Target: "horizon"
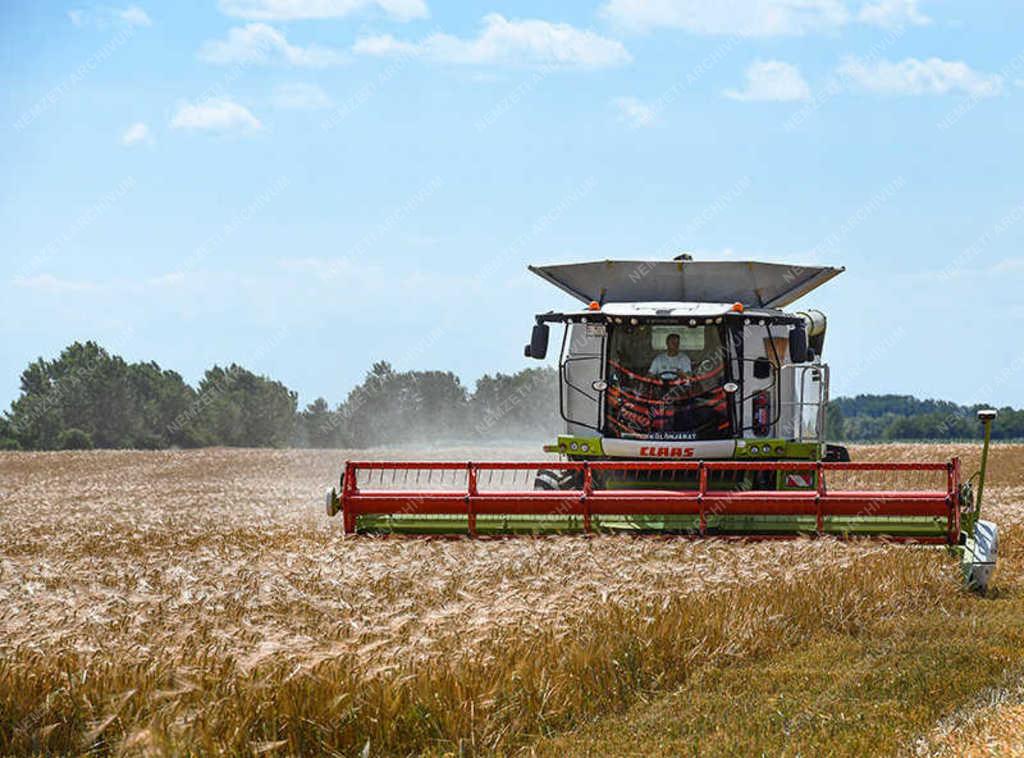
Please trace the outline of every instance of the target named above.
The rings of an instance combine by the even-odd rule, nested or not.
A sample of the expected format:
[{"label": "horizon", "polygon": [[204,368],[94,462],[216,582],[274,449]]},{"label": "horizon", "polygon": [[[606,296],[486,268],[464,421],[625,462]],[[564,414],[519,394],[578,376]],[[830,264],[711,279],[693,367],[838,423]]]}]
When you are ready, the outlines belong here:
[{"label": "horizon", "polygon": [[[988,405],[999,408],[1009,408],[1015,411],[1020,409],[1012,405],[1000,405],[981,403],[958,403],[947,398],[918,396],[912,393],[892,391],[876,393],[858,393],[830,396],[831,401],[853,400],[860,398],[909,398],[919,402],[951,402],[963,408]],[[99,348],[106,350],[111,356],[124,358],[127,363],[146,363],[155,362],[162,371],[172,371],[179,374],[188,385],[197,390],[206,370],[218,367],[224,370],[229,370],[232,362],[218,362],[206,368],[195,381],[191,381],[173,366],[168,366],[151,359],[130,360],[108,349],[102,343],[96,343]],[[343,397],[335,398],[320,396],[304,398],[299,394],[297,402],[299,411],[320,399],[325,400],[331,409],[338,409],[348,400],[349,391]],[[469,395],[475,394],[478,381],[487,376],[494,377],[501,373],[511,377],[519,372],[485,371],[468,381],[464,378],[454,374]],[[520,371],[535,368],[544,368],[556,371],[558,367],[552,365],[548,360],[521,367]],[[408,371],[428,373],[430,372],[451,373],[448,369],[427,367]],[[297,391],[275,376],[258,372],[254,372],[268,380],[280,382],[290,391]],[[367,367],[362,380],[352,387],[350,391],[364,386],[373,365]],[[56,360],[60,353],[50,356],[39,356],[44,360]],[[240,369],[251,370],[249,366],[239,365]],[[391,364],[386,357],[380,361]],[[391,365],[397,372],[403,371]]]},{"label": "horizon", "polygon": [[832,366],[832,395],[903,394],[964,404],[1020,407],[1024,192],[1019,189],[1024,60],[1017,37],[1024,8],[987,8],[961,2],[819,2],[770,14],[755,3],[718,6],[598,0],[550,8],[541,3],[466,5],[418,0],[276,4],[261,0],[180,3],[7,3],[0,13],[5,58],[0,126],[10,150],[0,189],[0,220],[6,231],[2,292],[9,304],[0,359],[0,398],[7,409],[27,363],[89,338],[131,362],[154,360],[194,386],[211,365],[236,363],[296,390],[303,406],[319,396],[340,403],[375,361],[389,360],[397,370],[451,370],[469,387],[481,375],[543,365],[521,357],[535,314],[575,302],[525,270],[527,265],[608,259],[665,260],[686,250],[698,260],[746,260],[844,266],[847,272],[787,309],[820,308],[830,319],[823,359]]}]

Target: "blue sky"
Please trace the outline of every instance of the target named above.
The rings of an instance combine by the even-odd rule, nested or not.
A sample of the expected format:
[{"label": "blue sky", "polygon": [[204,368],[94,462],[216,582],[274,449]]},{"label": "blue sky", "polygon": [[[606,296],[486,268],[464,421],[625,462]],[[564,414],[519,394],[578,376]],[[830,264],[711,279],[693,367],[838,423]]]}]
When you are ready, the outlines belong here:
[{"label": "blue sky", "polygon": [[0,6],[0,136],[5,147],[0,182],[3,318],[0,402],[16,397],[20,372],[35,356],[52,356],[73,340],[95,339],[131,360],[155,360],[195,382],[212,363],[237,362],[285,381],[307,403],[319,394],[338,402],[375,360],[388,359],[402,369],[453,369],[469,384],[484,371],[521,369],[532,314],[571,303],[526,270],[526,264],[608,258],[665,258],[685,250],[702,259],[754,259],[847,266],[847,272],[800,302],[829,313],[833,393],[898,392],[970,402],[1023,405],[1024,223],[1024,9],[1015,4],[895,0],[595,0],[585,3],[440,2],[436,0],[199,0],[168,3],[6,2]]}]

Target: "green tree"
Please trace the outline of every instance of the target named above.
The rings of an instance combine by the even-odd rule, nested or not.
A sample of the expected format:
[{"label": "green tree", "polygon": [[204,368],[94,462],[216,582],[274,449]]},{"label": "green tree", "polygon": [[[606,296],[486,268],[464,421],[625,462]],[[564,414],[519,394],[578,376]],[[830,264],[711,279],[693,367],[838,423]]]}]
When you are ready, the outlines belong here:
[{"label": "green tree", "polygon": [[827,405],[825,411],[825,434],[826,438],[833,441],[846,439],[845,419],[843,413],[839,404],[834,401],[830,401]]},{"label": "green tree", "polygon": [[[1000,408],[998,417],[993,424],[992,434],[995,439],[1007,440],[1011,439],[1018,440],[1024,439],[1024,409],[1018,410],[1008,407]],[[979,424],[979,435],[981,433]],[[975,411],[979,408],[975,407]]]},{"label": "green tree", "polygon": [[429,442],[444,438],[460,437],[467,435],[466,418],[467,394],[459,379],[451,372],[426,371],[396,372],[388,362],[378,362],[373,365],[362,384],[353,389],[338,410],[342,443],[356,448],[404,442]]},{"label": "green tree", "polygon": [[94,342],[70,344],[54,361],[39,359],[28,366],[21,376],[21,396],[13,403],[9,416],[12,435],[26,448],[52,448],[61,446],[60,435],[64,430],[77,429],[85,433],[96,447],[163,447],[184,442],[168,432],[168,426],[174,416],[190,404],[193,392],[177,373],[161,370],[156,363],[129,364],[119,357],[110,354]]},{"label": "green tree", "polygon": [[60,433],[65,429],[77,428],[87,432],[97,447],[131,446],[131,419],[133,411],[133,399],[127,378],[128,368],[123,359],[113,356],[93,342],[70,344],[54,362],[39,358],[23,372],[21,379],[22,394],[12,405],[10,417],[14,433],[23,446],[33,448],[52,448],[57,446]]},{"label": "green tree", "polygon": [[299,443],[309,447],[320,448],[328,448],[337,446],[339,437],[339,427],[337,414],[331,411],[325,398],[319,397],[300,413],[299,428]]},{"label": "green tree", "polygon": [[58,437],[58,448],[62,450],[88,450],[93,448],[93,443],[89,434],[81,429],[74,428],[70,428],[62,431]]},{"label": "green tree", "polygon": [[183,420],[179,418],[173,425],[205,444],[257,447],[269,446],[278,447],[286,445],[292,437],[297,405],[297,395],[279,382],[255,374],[234,363],[226,368],[215,366],[206,371],[199,385],[196,398]]},{"label": "green tree", "polygon": [[21,445],[16,439],[8,416],[0,416],[0,450],[15,450],[20,449]]},{"label": "green tree", "polygon": [[174,426],[174,420],[187,411],[195,399],[195,393],[176,372],[162,369],[154,362],[132,364],[129,368],[128,377],[135,403],[132,427],[133,446],[155,449],[173,445],[186,447],[194,445],[195,441],[188,431]]},{"label": "green tree", "polygon": [[485,375],[478,380],[470,404],[470,413],[475,434],[484,439],[535,438],[555,434],[559,426],[558,375],[556,370],[546,367],[525,369],[511,375],[498,373],[493,376]]}]

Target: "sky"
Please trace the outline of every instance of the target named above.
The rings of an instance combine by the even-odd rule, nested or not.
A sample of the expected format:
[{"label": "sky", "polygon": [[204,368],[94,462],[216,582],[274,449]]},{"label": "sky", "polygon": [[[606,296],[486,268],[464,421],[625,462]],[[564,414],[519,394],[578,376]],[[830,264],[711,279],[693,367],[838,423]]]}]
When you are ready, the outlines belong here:
[{"label": "sky", "polygon": [[470,388],[479,375],[537,365],[522,356],[534,313],[573,306],[570,298],[527,271],[526,265],[602,259],[667,259],[685,250],[701,260],[754,260],[845,266],[846,272],[798,302],[830,316],[824,358],[831,364],[833,396],[885,392],[1021,407],[1024,384],[1024,7],[1017,3],[910,0],[597,0],[564,3],[416,0],[187,0],[131,4],[4,1],[0,6],[0,295],[7,304],[0,329],[0,405],[17,397],[20,371],[35,357],[54,357],[72,341],[93,339],[129,360],[154,360],[195,384],[210,365],[235,362],[285,382],[305,404],[319,395],[338,403],[378,359],[404,369],[452,369]]}]

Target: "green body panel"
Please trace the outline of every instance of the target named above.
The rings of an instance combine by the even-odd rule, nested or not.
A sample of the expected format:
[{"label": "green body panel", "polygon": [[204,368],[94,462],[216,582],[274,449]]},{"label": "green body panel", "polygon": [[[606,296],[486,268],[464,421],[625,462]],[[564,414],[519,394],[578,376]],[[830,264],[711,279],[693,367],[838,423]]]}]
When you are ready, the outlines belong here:
[{"label": "green body panel", "polygon": [[[946,519],[899,517],[826,517],[823,522],[825,534],[840,536],[878,536],[933,537],[946,535]],[[795,535],[816,533],[816,519],[812,516],[718,516],[710,515],[706,517],[707,533],[727,535]],[[447,534],[468,534],[468,519],[460,516],[380,516],[358,516],[357,531],[372,533]],[[578,533],[583,531],[582,517],[576,516],[480,516],[476,520],[477,534],[543,534]],[[676,532],[698,532],[700,518],[690,515],[672,516],[593,516],[591,524],[595,532],[669,533]]]},{"label": "green body panel", "polygon": [[572,459],[581,459],[599,457],[604,455],[601,437],[579,437],[571,435],[559,435],[556,444],[546,449],[550,452],[557,452],[562,455],[566,455]]},{"label": "green body panel", "polygon": [[[818,443],[809,443],[770,438],[739,439],[729,460],[763,460],[814,461],[820,459],[821,447]],[[619,472],[610,472],[597,486],[603,489],[658,489],[679,490],[696,489],[698,485],[697,473],[689,471],[665,471],[642,475],[632,475]],[[612,458],[604,455],[603,438],[566,435],[560,435],[555,445],[545,446],[546,452],[557,452],[574,461],[629,461],[637,458]],[[725,475],[717,479],[713,474],[708,483],[708,490],[753,489],[753,474],[737,472],[733,476]],[[814,489],[817,485],[815,472],[809,470],[809,486],[803,487],[786,485],[786,472],[780,472],[774,474],[774,489],[783,490]],[[694,459],[676,459],[658,458],[665,462],[686,461],[695,462]],[[755,447],[759,452],[753,453]]]},{"label": "green body panel", "polygon": [[[762,438],[749,438],[736,441],[746,444],[737,444],[733,458],[739,460],[801,460],[814,461],[820,457],[820,444],[814,443],[796,442],[782,439]],[[750,453],[754,446],[763,451],[766,445],[770,448],[769,452]]]},{"label": "green body panel", "polygon": [[[769,438],[746,438],[737,440],[731,459],[740,460],[816,460],[820,457],[821,446],[817,443],[797,442],[783,439]],[[602,437],[559,435],[556,443],[545,447],[545,452],[554,452],[574,460],[605,459]],[[767,452],[751,453],[754,447],[761,451],[768,447]]]}]

